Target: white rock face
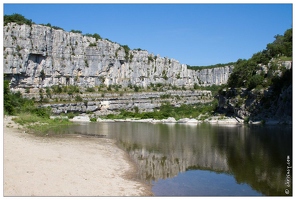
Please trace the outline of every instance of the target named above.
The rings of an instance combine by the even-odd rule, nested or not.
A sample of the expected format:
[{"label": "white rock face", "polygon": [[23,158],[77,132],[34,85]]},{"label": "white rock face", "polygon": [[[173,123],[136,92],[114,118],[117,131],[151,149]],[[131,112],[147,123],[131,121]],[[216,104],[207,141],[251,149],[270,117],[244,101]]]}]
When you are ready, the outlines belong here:
[{"label": "white rock face", "polygon": [[87,116],[76,116],[72,119],[70,119],[70,121],[79,122],[90,122],[90,118]]},{"label": "white rock face", "polygon": [[145,87],[155,83],[169,84],[177,86],[191,87],[195,84],[206,86],[215,84],[218,85],[226,83],[231,72],[234,66],[229,66],[211,69],[193,70],[187,69],[186,64],[180,64],[177,60],[153,55],[143,50],[131,50],[126,53],[123,47],[116,43],[105,40],[100,40],[77,33],[68,32],[41,25],[18,25],[14,23],[10,23],[3,27],[3,34],[4,58],[3,71],[7,79],[11,81],[11,86],[17,88],[38,88],[61,84],[65,85],[69,84],[74,85],[91,87],[103,84],[107,85],[112,85],[117,84],[126,87],[130,84]]}]

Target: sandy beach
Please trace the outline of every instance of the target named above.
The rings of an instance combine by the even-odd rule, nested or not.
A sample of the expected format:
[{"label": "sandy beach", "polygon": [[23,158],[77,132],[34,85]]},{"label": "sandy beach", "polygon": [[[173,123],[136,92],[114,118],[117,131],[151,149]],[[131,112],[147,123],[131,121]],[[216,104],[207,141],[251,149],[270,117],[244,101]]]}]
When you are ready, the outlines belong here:
[{"label": "sandy beach", "polygon": [[3,196],[151,196],[152,194],[150,187],[133,178],[137,167],[129,160],[127,153],[117,147],[114,140],[103,138],[90,138],[78,136],[66,137],[39,137],[26,133],[13,122],[10,117],[5,116],[3,121]]}]

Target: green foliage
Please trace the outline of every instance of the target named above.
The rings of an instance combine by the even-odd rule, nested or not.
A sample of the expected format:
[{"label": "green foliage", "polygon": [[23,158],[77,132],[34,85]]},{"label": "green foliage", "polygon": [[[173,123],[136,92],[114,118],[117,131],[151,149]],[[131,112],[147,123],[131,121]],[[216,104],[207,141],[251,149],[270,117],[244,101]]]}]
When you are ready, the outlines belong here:
[{"label": "green foliage", "polygon": [[120,46],[124,49],[125,53],[125,60],[128,61],[129,59],[129,55],[130,47],[129,49],[128,45],[122,45]]},{"label": "green foliage", "polygon": [[283,75],[281,77],[277,76],[274,76],[271,80],[273,88],[275,94],[280,94],[281,90],[286,87],[292,84],[292,69],[288,70],[284,70]]},{"label": "green foliage", "polygon": [[239,59],[236,63],[235,67],[228,80],[228,86],[233,87],[247,87],[247,82],[256,72],[257,64],[251,60],[245,60]]},{"label": "green foliage", "polygon": [[4,15],[4,26],[8,24],[9,23],[13,22],[18,24],[19,25],[26,24],[31,26],[34,22],[33,23],[31,19],[26,19],[23,15],[19,14],[13,14],[11,15]]},{"label": "green foliage", "polygon": [[39,24],[41,25],[49,27],[53,29],[60,30],[65,30],[62,28],[57,26],[53,26],[49,23],[45,24]]},{"label": "green foliage", "polygon": [[68,112],[70,113],[67,113],[67,115],[69,119],[73,119],[76,115],[72,112]]},{"label": "green foliage", "polygon": [[230,66],[235,64],[235,62],[228,62],[230,63],[221,64],[221,63],[213,65],[205,66],[193,66],[187,65],[187,69],[195,70],[210,69],[221,67]]},{"label": "green foliage", "polygon": [[45,117],[39,116],[33,113],[19,113],[17,117],[13,119],[16,122],[28,128],[29,128],[29,133],[33,133],[37,135],[42,136],[49,135],[47,130],[55,130],[54,133],[58,133],[58,129],[59,131],[63,126],[64,125],[68,125],[72,123],[66,118],[58,118],[52,119]]},{"label": "green foliage", "polygon": [[127,110],[122,110],[121,109],[120,114],[116,115],[112,114],[106,116],[106,118],[111,119],[124,119],[128,118],[147,119],[151,118],[156,119],[166,119],[169,117],[174,117],[175,119],[186,118],[190,117],[191,118],[197,118],[201,115],[206,115],[212,113],[216,108],[218,104],[218,100],[214,100],[213,102],[205,104],[200,103],[192,105],[186,105],[184,104],[179,107],[175,107],[171,105],[168,103],[162,104],[159,109],[152,112],[142,112],[141,114],[135,106],[135,112],[125,111]]},{"label": "green foliage", "polygon": [[83,99],[80,95],[76,95],[75,97],[75,101],[80,102],[84,101],[83,100]]},{"label": "green foliage", "polygon": [[154,59],[152,55],[151,55],[149,55],[148,58],[148,64],[151,64],[149,63],[154,61]]},{"label": "green foliage", "polygon": [[73,28],[70,32],[76,33],[80,33],[81,35],[82,31],[78,30],[73,30]]},{"label": "green foliage", "polygon": [[96,33],[95,33],[91,36],[94,37],[96,40],[97,41],[100,39],[102,39],[100,35]]},{"label": "green foliage", "polygon": [[248,80],[248,81],[247,85],[249,90],[250,90],[256,87],[257,86],[262,85],[264,78],[264,77],[258,74],[257,74],[253,76]]},{"label": "green foliage", "polygon": [[126,54],[127,53],[130,51],[130,47],[129,49],[128,45],[122,45],[123,48]]},{"label": "green foliage", "polygon": [[42,118],[46,118],[49,119],[50,117],[51,112],[51,108],[49,107],[35,107],[35,108],[31,110],[31,113],[36,115],[37,116]]},{"label": "green foliage", "polygon": [[40,77],[43,81],[45,79],[46,75],[43,69],[42,69],[40,73]]},{"label": "green foliage", "polygon": [[161,97],[159,98],[163,99],[167,99],[171,98],[171,94],[164,94],[159,96]]},{"label": "green foliage", "polygon": [[140,51],[146,51],[140,48],[136,48],[133,50]]},{"label": "green foliage", "polygon": [[79,92],[79,87],[75,85],[70,85],[68,86],[64,86],[64,91],[68,93],[69,93],[69,92],[73,94],[74,93],[79,93],[80,91]]},{"label": "green foliage", "polygon": [[264,50],[254,54],[250,59],[246,60],[239,59],[234,65],[235,67],[233,71],[228,80],[228,87],[245,87],[249,89],[249,90],[261,85],[267,87],[273,84],[276,84],[275,88],[279,86],[277,79],[282,80],[281,78],[273,74],[278,68],[277,62],[271,63],[271,67],[269,68],[266,76],[263,74],[255,74],[258,69],[258,64],[262,64],[266,65],[270,62],[271,58],[275,58],[275,61],[280,60],[278,59],[284,58],[284,60],[288,60],[289,57],[292,61],[291,55],[292,57],[292,29],[288,29],[284,35],[276,35],[274,42],[267,44],[267,46]]},{"label": "green foliage", "polygon": [[91,43],[90,42],[89,47],[93,47],[97,46],[97,43]]},{"label": "green foliage", "polygon": [[95,88],[91,87],[87,87],[86,90],[86,92],[95,92]]},{"label": "green foliage", "polygon": [[129,58],[130,62],[131,62],[134,56],[131,54],[130,54]]},{"label": "green foliage", "polygon": [[59,85],[55,85],[51,86],[51,88],[53,92],[53,93],[58,94],[62,93],[63,91],[62,87]]},{"label": "green foliage", "polygon": [[244,123],[248,123],[250,119],[248,116],[244,118]]},{"label": "green foliage", "polygon": [[96,122],[97,120],[97,118],[93,117],[94,118],[90,118],[91,123],[92,122]]},{"label": "green foliage", "polygon": [[35,101],[24,98],[23,98],[20,92],[15,93],[11,93],[9,87],[9,83],[8,81],[4,81],[4,113],[10,115],[15,115],[21,112],[30,112],[35,108],[34,106],[34,102]]},{"label": "green foliage", "polygon": [[91,37],[95,38],[97,42],[99,39],[102,39],[100,35],[96,33],[92,34],[87,33],[85,34],[84,35],[84,36]]},{"label": "green foliage", "polygon": [[29,113],[37,116],[38,117],[45,118],[49,118],[51,112],[51,108],[49,107],[36,107],[33,100],[23,98],[20,92],[15,93],[11,93],[9,87],[9,83],[8,81],[4,81],[4,113],[10,115],[16,115],[22,113]]},{"label": "green foliage", "polygon": [[46,87],[45,93],[46,91],[46,96],[49,98],[51,98],[51,91],[49,87]]},{"label": "green foliage", "polygon": [[136,114],[139,113],[139,109],[137,106],[135,108],[134,106],[134,110]]},{"label": "green foliage", "polygon": [[278,35],[274,36],[275,40],[273,43],[269,43],[267,46],[267,50],[270,57],[276,57],[279,55],[284,55],[290,57],[292,56],[292,28],[285,31],[284,35]]},{"label": "green foliage", "polygon": [[52,27],[50,23],[46,23],[48,24],[39,24],[41,25],[49,27]]},{"label": "green foliage", "polygon": [[50,28],[57,30],[65,30],[62,28],[57,26],[53,26]]},{"label": "green foliage", "polygon": [[138,86],[134,85],[134,92],[139,92],[140,88]]}]

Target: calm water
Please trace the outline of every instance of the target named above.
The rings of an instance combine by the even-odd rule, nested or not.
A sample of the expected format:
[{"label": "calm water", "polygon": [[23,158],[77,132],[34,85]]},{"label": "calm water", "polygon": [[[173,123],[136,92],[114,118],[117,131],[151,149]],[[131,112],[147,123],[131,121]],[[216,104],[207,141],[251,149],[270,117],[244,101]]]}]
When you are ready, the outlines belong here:
[{"label": "calm water", "polygon": [[127,151],[132,159],[137,163],[139,170],[137,175],[140,179],[144,180],[153,185],[152,190],[155,196],[267,196],[284,196],[292,194],[292,186],[286,185],[287,165],[287,156],[292,157],[292,126],[227,126],[204,124],[195,125],[175,124],[160,124],[117,122],[115,123],[90,123],[75,125],[69,127],[63,131],[67,133],[107,135],[108,138],[116,139],[121,147]]}]

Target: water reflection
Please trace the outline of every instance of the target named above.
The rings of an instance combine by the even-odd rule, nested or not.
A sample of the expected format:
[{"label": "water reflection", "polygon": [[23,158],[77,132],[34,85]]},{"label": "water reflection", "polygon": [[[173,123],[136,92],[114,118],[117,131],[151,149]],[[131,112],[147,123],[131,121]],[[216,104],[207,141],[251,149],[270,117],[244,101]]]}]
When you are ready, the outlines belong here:
[{"label": "water reflection", "polygon": [[291,156],[292,146],[292,128],[288,126],[222,126],[206,124],[194,125],[170,124],[130,123],[90,123],[86,125],[72,126],[66,130],[70,133],[100,134],[105,134],[109,137],[117,140],[120,145],[126,150],[139,167],[138,177],[149,182],[155,182],[178,176],[181,172],[185,172],[189,170],[205,170],[232,175],[238,184],[246,183],[259,192],[265,195],[285,195],[284,191],[286,187],[285,183],[287,164],[287,155]]}]

